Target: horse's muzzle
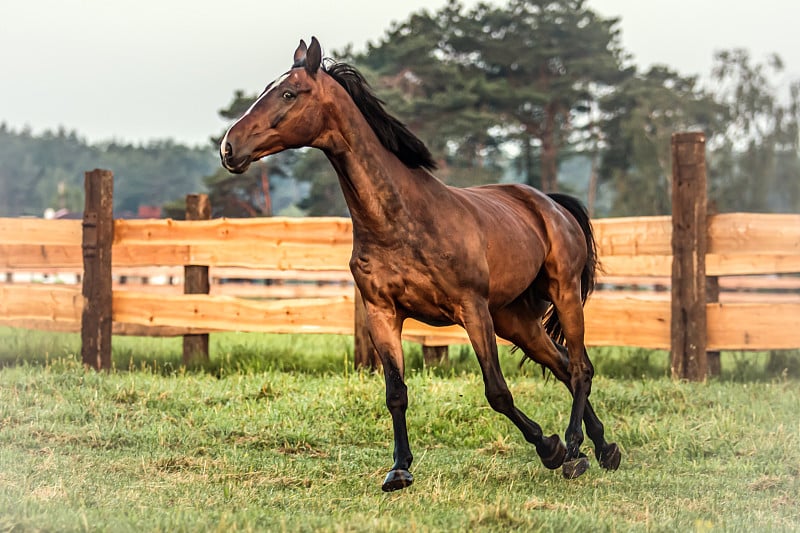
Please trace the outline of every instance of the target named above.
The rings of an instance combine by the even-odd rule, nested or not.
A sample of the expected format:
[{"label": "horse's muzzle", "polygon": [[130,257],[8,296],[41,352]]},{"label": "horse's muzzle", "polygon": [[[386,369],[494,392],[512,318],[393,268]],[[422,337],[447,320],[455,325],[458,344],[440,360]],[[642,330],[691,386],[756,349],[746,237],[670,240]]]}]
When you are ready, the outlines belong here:
[{"label": "horse's muzzle", "polygon": [[247,170],[251,162],[251,158],[247,156],[240,158],[234,157],[232,145],[229,143],[225,143],[225,145],[220,147],[220,151],[221,163],[224,168],[230,172],[240,174]]},{"label": "horse's muzzle", "polygon": [[223,147],[222,145],[220,151],[223,164],[232,156],[233,152],[232,146],[230,142],[226,142]]}]

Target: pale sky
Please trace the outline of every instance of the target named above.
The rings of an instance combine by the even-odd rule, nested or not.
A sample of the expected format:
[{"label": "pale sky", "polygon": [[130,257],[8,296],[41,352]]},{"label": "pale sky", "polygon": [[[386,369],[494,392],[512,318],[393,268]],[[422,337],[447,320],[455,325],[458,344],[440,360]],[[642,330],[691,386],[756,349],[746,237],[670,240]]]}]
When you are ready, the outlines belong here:
[{"label": "pale sky", "polygon": [[[194,145],[205,145],[209,136],[220,133],[226,125],[216,113],[230,102],[236,88],[255,93],[289,67],[298,39],[316,35],[326,50],[340,49],[351,42],[357,50],[382,36],[392,21],[405,19],[409,13],[424,7],[436,11],[446,0],[316,0],[294,1],[251,0],[0,0],[0,121],[17,130],[27,126],[37,133],[62,126],[93,142],[113,139],[134,142],[168,138]],[[787,64],[787,79],[800,79],[800,0],[589,0],[589,6],[604,16],[621,16],[623,45],[641,67],[663,62],[684,74],[709,74],[714,50],[737,47],[748,48],[759,61],[769,52],[778,52]]]}]

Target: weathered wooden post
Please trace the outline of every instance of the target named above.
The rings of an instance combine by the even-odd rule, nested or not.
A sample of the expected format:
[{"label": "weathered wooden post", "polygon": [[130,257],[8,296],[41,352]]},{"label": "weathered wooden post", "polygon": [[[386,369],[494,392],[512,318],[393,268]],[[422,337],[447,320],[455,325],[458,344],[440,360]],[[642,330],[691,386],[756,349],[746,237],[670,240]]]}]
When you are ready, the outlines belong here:
[{"label": "weathered wooden post", "polygon": [[354,365],[356,369],[364,368],[374,370],[380,367],[380,359],[369,337],[366,325],[366,311],[363,299],[357,286],[355,286],[354,291],[355,308],[354,333]]},{"label": "weathered wooden post", "polygon": [[[708,276],[706,279],[706,303],[718,303],[720,294],[719,280],[719,276]],[[721,375],[721,359],[719,351],[706,351],[707,363],[707,375],[710,377],[716,377]]]},{"label": "weathered wooden post", "polygon": [[82,292],[84,299],[81,326],[81,355],[83,364],[98,369],[111,369],[112,303],[112,254],[113,232],[113,173],[107,170],[96,169],[85,173],[85,203],[82,230],[83,271],[82,282]]},{"label": "weathered wooden post", "polygon": [[[205,334],[188,334],[183,336],[183,363],[187,366],[196,366],[209,362],[209,334]],[[184,294],[209,294],[210,289],[209,274],[209,267],[204,265],[184,265]],[[185,212],[186,220],[209,220],[211,216],[211,209],[208,194],[188,194],[186,198],[186,208]]]},{"label": "weathered wooden post", "polygon": [[705,136],[702,132],[674,133],[671,140],[672,158],[672,237],[671,342],[671,373],[673,378],[701,381],[705,379],[707,374],[706,339],[707,331],[705,258],[707,247],[707,207],[705,149]]},{"label": "weathered wooden post", "polygon": [[425,366],[440,366],[448,360],[448,353],[449,349],[448,346],[431,346],[422,344],[423,361]]}]

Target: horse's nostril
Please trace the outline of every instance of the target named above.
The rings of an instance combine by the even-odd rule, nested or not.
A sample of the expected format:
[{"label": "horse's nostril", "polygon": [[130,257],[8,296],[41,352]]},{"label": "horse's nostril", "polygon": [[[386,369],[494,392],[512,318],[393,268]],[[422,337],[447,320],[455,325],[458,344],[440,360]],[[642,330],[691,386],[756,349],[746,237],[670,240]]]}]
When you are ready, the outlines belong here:
[{"label": "horse's nostril", "polygon": [[224,154],[225,158],[229,158],[232,155],[233,151],[232,146],[230,143],[226,143],[225,148],[225,150]]}]

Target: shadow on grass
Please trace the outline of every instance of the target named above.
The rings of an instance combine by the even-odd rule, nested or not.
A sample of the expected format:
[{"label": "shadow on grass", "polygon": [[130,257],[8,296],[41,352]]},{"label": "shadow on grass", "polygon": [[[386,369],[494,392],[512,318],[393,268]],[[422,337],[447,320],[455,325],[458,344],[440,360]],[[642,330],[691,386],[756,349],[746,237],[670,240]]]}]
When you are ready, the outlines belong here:
[{"label": "shadow on grass", "polygon": [[[317,375],[349,373],[353,371],[353,336],[334,335],[233,333],[213,333],[210,338],[210,360],[200,367],[191,369],[219,376],[270,371],[296,372]],[[0,367],[24,364],[43,365],[60,358],[80,360],[80,338],[79,334],[35,331],[0,326]],[[127,337],[115,336],[112,342],[112,360],[116,371],[147,371],[165,375],[179,374],[187,371],[182,362],[182,338]],[[669,355],[667,351],[628,347],[596,347],[589,350],[596,374],[613,379],[658,379],[669,376]],[[800,378],[800,350],[765,352],[722,352],[722,375],[713,379],[734,382],[770,381],[775,379]],[[439,377],[480,373],[474,352],[469,345],[450,346],[446,360],[439,365],[425,369],[420,344],[404,343],[407,373],[428,371]],[[541,377],[543,373],[541,366],[529,362],[520,365],[521,354],[512,352],[509,346],[500,346],[499,351],[502,370],[507,377]]]}]

